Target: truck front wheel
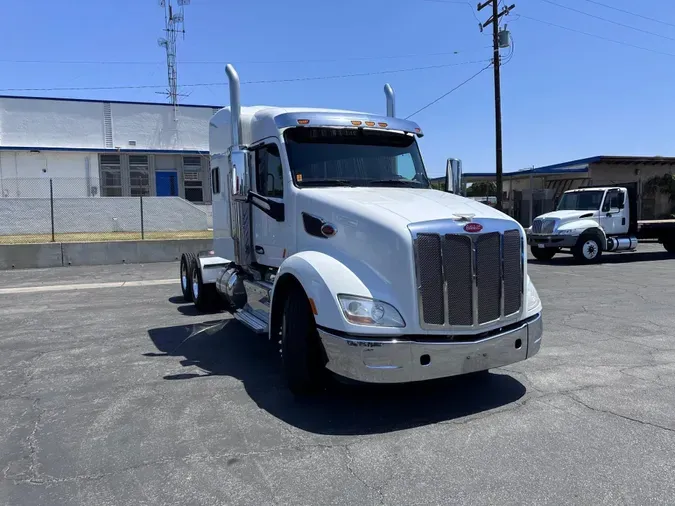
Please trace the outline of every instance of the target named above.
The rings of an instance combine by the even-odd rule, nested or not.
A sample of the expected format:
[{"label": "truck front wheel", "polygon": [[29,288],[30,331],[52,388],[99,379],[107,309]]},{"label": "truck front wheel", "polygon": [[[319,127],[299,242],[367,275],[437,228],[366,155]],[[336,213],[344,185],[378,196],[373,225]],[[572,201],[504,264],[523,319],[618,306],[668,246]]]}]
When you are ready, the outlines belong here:
[{"label": "truck front wheel", "polygon": [[559,250],[558,248],[541,248],[534,246],[531,247],[531,252],[535,259],[542,261],[546,261],[551,260],[554,256]]},{"label": "truck front wheel", "polygon": [[309,301],[301,287],[293,287],[288,294],[283,310],[281,330],[281,344],[282,366],[287,385],[294,395],[305,395],[318,392],[324,385],[326,372],[320,340]]},{"label": "truck front wheel", "polygon": [[598,263],[602,254],[601,242],[596,235],[588,235],[586,236],[582,236],[572,250],[575,259],[580,262],[589,264],[592,263]]}]

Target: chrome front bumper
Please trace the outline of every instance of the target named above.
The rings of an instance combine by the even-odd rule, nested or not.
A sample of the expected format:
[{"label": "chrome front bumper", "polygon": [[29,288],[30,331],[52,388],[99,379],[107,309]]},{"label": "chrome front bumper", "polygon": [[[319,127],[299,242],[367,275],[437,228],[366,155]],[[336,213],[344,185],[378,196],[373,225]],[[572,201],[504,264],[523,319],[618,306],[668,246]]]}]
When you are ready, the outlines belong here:
[{"label": "chrome front bumper", "polygon": [[574,247],[578,239],[578,236],[530,234],[526,236],[528,244],[533,247],[550,248],[569,248]]},{"label": "chrome front bumper", "polygon": [[336,374],[354,380],[371,383],[400,383],[426,380],[459,375],[508,365],[534,356],[540,349],[543,330],[542,315],[538,314],[521,325],[499,334],[474,342],[422,342],[397,339],[385,340],[370,339],[366,336],[356,336],[341,337],[320,328],[319,333],[328,358],[327,368]]}]

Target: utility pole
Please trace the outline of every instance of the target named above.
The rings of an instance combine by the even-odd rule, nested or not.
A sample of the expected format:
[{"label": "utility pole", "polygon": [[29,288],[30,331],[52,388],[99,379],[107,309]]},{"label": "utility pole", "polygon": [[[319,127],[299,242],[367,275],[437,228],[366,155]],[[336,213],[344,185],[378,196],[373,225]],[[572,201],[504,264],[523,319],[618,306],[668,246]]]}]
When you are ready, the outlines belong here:
[{"label": "utility pole", "polygon": [[499,49],[508,45],[508,37],[504,45],[500,40],[499,19],[515,8],[515,3],[499,12],[499,4],[498,0],[487,0],[483,3],[478,3],[477,10],[479,11],[491,4],[492,6],[492,14],[486,22],[480,25],[481,31],[492,23],[493,29],[493,58],[494,80],[495,108],[495,130],[496,152],[496,173],[497,201],[496,206],[498,210],[503,211],[503,179],[502,146],[501,109],[500,58]]}]

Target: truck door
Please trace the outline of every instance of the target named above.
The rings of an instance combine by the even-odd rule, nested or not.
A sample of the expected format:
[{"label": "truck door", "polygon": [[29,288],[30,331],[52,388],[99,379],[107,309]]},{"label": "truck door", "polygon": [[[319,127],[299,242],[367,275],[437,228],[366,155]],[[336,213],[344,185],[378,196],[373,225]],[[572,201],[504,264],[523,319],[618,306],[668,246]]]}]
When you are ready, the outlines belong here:
[{"label": "truck door", "polygon": [[628,226],[627,207],[625,206],[621,209],[620,202],[623,194],[625,200],[625,194],[620,189],[611,189],[606,192],[605,197],[601,211],[601,222],[602,226],[607,236],[625,234],[628,230]]},{"label": "truck door", "polygon": [[279,267],[284,259],[284,251],[286,247],[287,230],[287,222],[284,215],[284,195],[283,170],[278,143],[271,141],[258,147],[253,152],[255,188],[251,195],[253,229],[252,234],[256,261],[264,266]]}]

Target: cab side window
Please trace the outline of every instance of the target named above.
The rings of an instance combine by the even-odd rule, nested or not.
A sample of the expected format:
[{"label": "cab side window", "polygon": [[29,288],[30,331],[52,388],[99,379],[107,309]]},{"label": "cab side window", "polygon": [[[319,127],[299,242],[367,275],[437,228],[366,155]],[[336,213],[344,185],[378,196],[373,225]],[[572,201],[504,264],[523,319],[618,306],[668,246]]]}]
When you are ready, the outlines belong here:
[{"label": "cab side window", "polygon": [[608,212],[612,209],[619,209],[620,193],[618,190],[611,190],[607,192],[607,193],[603,207],[602,212]]},{"label": "cab side window", "polygon": [[257,149],[255,153],[256,179],[256,185],[257,193],[264,197],[283,198],[283,170],[279,150],[277,146],[273,144],[269,144]]}]

